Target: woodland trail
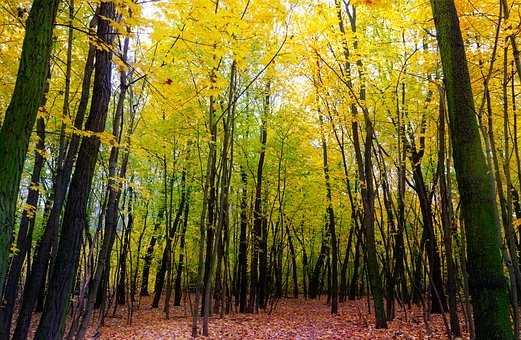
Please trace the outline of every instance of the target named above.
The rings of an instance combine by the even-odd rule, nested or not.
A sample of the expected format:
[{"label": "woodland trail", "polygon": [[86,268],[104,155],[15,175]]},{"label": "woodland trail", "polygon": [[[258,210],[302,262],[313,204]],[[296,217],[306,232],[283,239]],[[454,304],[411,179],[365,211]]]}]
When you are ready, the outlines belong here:
[{"label": "woodland trail", "polygon": [[[428,336],[421,308],[413,307],[405,313],[397,310],[397,317],[388,323],[389,329],[374,329],[373,314],[368,314],[366,300],[349,301],[340,304],[339,316],[332,316],[324,300],[283,299],[279,301],[276,308],[271,314],[264,312],[257,314],[235,314],[225,315],[222,319],[217,316],[210,318],[209,338],[214,339],[443,339],[447,339],[442,317],[438,315],[432,315],[430,321],[431,335]],[[108,318],[105,325],[101,330],[101,339],[190,339],[191,321],[189,307],[172,307],[169,320],[164,319],[161,308],[151,309],[142,301],[141,309],[135,311],[131,324],[126,323],[127,309],[120,308],[115,317]],[[461,330],[466,331],[464,323]],[[467,334],[463,339],[469,339]]]}]

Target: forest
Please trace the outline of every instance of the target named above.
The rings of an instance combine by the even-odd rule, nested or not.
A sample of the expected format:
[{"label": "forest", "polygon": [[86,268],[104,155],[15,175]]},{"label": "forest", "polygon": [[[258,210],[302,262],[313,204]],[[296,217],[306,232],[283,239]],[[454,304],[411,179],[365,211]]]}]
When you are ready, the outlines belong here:
[{"label": "forest", "polygon": [[521,273],[521,94],[521,0],[1,0],[0,15],[0,339],[170,339],[200,337],[228,339],[520,339]]}]

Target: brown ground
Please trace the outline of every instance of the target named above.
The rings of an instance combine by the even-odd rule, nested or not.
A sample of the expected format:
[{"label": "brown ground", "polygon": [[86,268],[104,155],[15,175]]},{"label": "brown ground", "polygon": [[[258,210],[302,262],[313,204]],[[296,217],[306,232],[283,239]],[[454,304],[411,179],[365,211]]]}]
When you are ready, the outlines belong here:
[{"label": "brown ground", "polygon": [[[442,316],[434,314],[426,326],[421,308],[414,307],[406,313],[402,311],[397,312],[397,316],[385,330],[375,329],[373,324],[374,314],[368,313],[366,300],[350,301],[340,304],[340,315],[332,316],[327,305],[322,301],[286,299],[280,301],[271,314],[264,312],[257,314],[230,314],[221,319],[217,316],[210,319],[209,331],[211,339],[447,339],[446,332]],[[134,312],[131,323],[129,323],[126,308],[120,308],[114,317],[109,317],[101,331],[101,339],[117,340],[122,339],[190,339],[191,329],[191,319],[188,308],[172,306],[169,320],[165,319],[161,309],[151,309],[148,300],[142,300],[140,309]]]}]

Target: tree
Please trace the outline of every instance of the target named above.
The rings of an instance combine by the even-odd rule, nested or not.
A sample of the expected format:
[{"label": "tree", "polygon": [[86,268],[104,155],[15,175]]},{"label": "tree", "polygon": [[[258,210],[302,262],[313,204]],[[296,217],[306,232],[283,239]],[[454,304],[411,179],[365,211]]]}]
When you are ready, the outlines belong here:
[{"label": "tree", "polygon": [[110,2],[104,2],[100,5],[97,35],[105,46],[96,51],[96,59],[92,101],[89,116],[86,123],[86,129],[91,131],[94,135],[84,137],[81,143],[79,152],[82,156],[78,158],[75,170],[71,180],[67,202],[64,214],[59,246],[57,251],[56,262],[49,281],[48,295],[36,334],[34,339],[57,339],[61,337],[70,295],[73,285],[76,269],[78,265],[82,235],[87,222],[86,218],[87,200],[91,187],[100,144],[100,137],[94,134],[104,131],[111,91],[112,55],[111,47],[114,38],[109,20],[114,19],[114,4]]},{"label": "tree", "polygon": [[43,94],[48,71],[48,64],[52,48],[52,36],[59,0],[34,0],[26,24],[26,29],[15,87],[0,130],[0,192],[0,287],[4,287],[8,263],[8,259],[13,227],[15,223],[15,213],[21,175],[32,131]]},{"label": "tree", "polygon": [[476,339],[514,339],[510,322],[506,284],[502,271],[501,258],[497,236],[497,210],[493,183],[481,144],[465,51],[456,8],[453,0],[431,0],[443,70],[448,104],[450,134],[452,139],[454,163],[460,196],[462,213],[467,237],[468,266],[470,290],[476,328]]}]

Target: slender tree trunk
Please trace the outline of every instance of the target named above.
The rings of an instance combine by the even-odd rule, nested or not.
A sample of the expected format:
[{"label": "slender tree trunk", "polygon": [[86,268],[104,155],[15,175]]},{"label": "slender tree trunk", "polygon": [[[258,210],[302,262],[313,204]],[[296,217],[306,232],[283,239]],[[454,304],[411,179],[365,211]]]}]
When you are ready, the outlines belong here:
[{"label": "slender tree trunk", "polygon": [[360,230],[355,230],[355,234],[357,238],[355,249],[353,268],[353,272],[351,280],[349,287],[348,298],[350,300],[355,300],[357,296],[358,290],[357,288],[359,275],[360,258],[361,238],[362,236]]},{"label": "slender tree trunk", "polygon": [[260,141],[261,149],[259,153],[259,158],[257,166],[257,174],[255,192],[254,210],[253,213],[252,254],[250,276],[250,292],[249,311],[254,312],[260,307],[264,307],[264,291],[260,291],[265,286],[263,281],[266,277],[260,277],[266,273],[263,273],[261,257],[268,255],[262,254],[263,248],[263,230],[262,225],[263,221],[262,202],[262,195],[263,173],[267,135],[266,122],[269,106],[269,93],[267,93],[265,99],[265,109],[262,118],[260,129]]},{"label": "slender tree trunk", "polygon": [[[44,165],[45,139],[45,123],[44,118],[37,118],[37,131],[38,139],[34,155],[34,163],[26,203],[26,209],[23,211],[20,223],[16,245],[18,252],[13,258],[10,266],[6,286],[4,289],[3,303],[0,307],[0,339],[9,339],[12,319],[18,288],[18,282],[20,278],[24,261],[30,249],[32,242],[32,236],[35,223],[35,219],[38,208],[40,176],[41,171]],[[29,260],[26,265],[29,266]]]},{"label": "slender tree trunk", "polygon": [[[512,272],[510,279],[511,284],[512,304],[514,305],[518,304],[518,299],[517,294],[521,292],[519,289],[521,282],[521,274],[519,264],[519,259],[516,239],[512,224],[512,219],[511,202],[508,202],[503,189],[503,182],[500,170],[498,152],[497,152],[493,128],[493,116],[491,96],[489,91],[488,84],[485,84],[485,95],[487,108],[488,138],[491,158],[492,176],[495,180],[496,186],[495,190],[499,199],[501,215],[501,220],[503,225],[507,249],[504,250],[504,260],[507,266]],[[518,330],[519,316],[517,310],[514,310],[514,328],[516,334]],[[506,139],[506,144],[509,142]],[[510,203],[510,208],[508,207]]]},{"label": "slender tree trunk", "polygon": [[296,255],[294,246],[289,228],[286,223],[286,230],[288,241],[288,245],[290,250],[291,262],[292,270],[293,292],[293,297],[297,299],[299,296],[299,292],[298,279],[297,270]]},{"label": "slender tree trunk", "polygon": [[154,292],[154,298],[152,304],[152,308],[156,308],[159,306],[159,302],[163,288],[165,279],[171,265],[172,259],[172,243],[183,213],[186,202],[186,170],[184,169],[182,174],[181,183],[181,187],[182,193],[173,223],[167,223],[166,230],[166,242],[160,267],[156,274],[156,278]]},{"label": "slender tree trunk", "polygon": [[413,174],[416,189],[419,198],[425,237],[425,245],[427,253],[430,277],[430,281],[431,311],[433,313],[443,313],[446,309],[446,301],[443,286],[443,281],[441,273],[441,262],[438,250],[434,229],[431,202],[424,180],[423,173],[419,164],[420,160],[414,157]]},{"label": "slender tree trunk", "polygon": [[457,274],[454,262],[453,255],[452,239],[453,235],[453,219],[450,208],[450,194],[447,187],[447,182],[448,170],[445,166],[446,159],[445,124],[445,105],[445,92],[440,88],[439,116],[438,135],[438,163],[439,187],[441,199],[441,221],[444,233],[445,258],[447,265],[447,285],[450,319],[451,334],[455,337],[460,337],[461,333],[457,308],[457,281],[456,283]]},{"label": "slender tree trunk", "polygon": [[314,299],[320,296],[321,290],[321,275],[324,268],[325,263],[329,254],[329,228],[326,228],[322,236],[320,251],[313,270],[310,274],[309,281],[309,285],[308,294],[309,298]]},{"label": "slender tree trunk", "polygon": [[[198,275],[195,301],[195,305],[192,311],[193,320],[192,325],[192,336],[197,337],[197,326],[199,311],[199,306],[201,299],[201,293],[206,294],[206,286],[209,282],[210,266],[210,261],[212,250],[215,221],[215,214],[216,194],[215,189],[217,146],[217,118],[215,114],[216,108],[215,98],[212,94],[209,99],[208,122],[210,136],[210,140],[208,144],[209,149],[207,162],[202,209],[201,208],[199,249],[198,260]],[[203,314],[203,328],[202,332],[203,336],[208,336],[208,316]],[[215,69],[213,69],[210,75],[211,88],[213,89],[216,80]],[[206,310],[205,301],[209,301],[208,296],[203,296],[201,307],[201,311]],[[218,12],[219,0],[215,4],[215,12]],[[206,262],[205,259],[205,242],[206,244]]]},{"label": "slender tree trunk", "polygon": [[[521,159],[519,150],[518,135],[518,118],[516,100],[516,95],[514,75],[514,67],[512,64],[511,96],[512,100],[513,124],[513,149],[515,156],[516,163],[517,177],[519,188],[521,191]],[[511,189],[513,197],[513,201],[516,213],[516,216],[519,220],[521,217],[521,208],[518,190],[517,192],[512,185]],[[521,232],[520,235],[520,240],[518,246],[521,250]]]},{"label": "slender tree trunk", "polygon": [[127,222],[123,231],[122,236],[122,242],[120,254],[119,259],[119,268],[116,269],[119,271],[118,279],[116,287],[116,303],[119,305],[124,305],[127,301],[126,296],[127,298],[127,258],[129,253],[130,243],[130,235],[132,231],[133,227],[133,206],[132,208],[133,200],[133,191],[131,186],[126,190],[128,190],[127,217]]},{"label": "slender tree trunk", "polygon": [[339,297],[340,302],[344,302],[348,294],[348,277],[347,272],[352,243],[352,240],[354,229],[352,226],[349,231],[348,238],[345,251],[344,258],[342,262],[340,274],[340,278]]},{"label": "slender tree trunk", "polygon": [[157,219],[154,225],[153,233],[149,242],[144,258],[142,274],[142,279],[140,293],[141,296],[148,296],[149,294],[148,289],[150,270],[153,258],[154,250],[157,240],[157,234],[163,220],[164,216],[165,207],[166,206],[162,205],[158,212]]},{"label": "slender tree trunk", "polygon": [[328,225],[331,245],[331,288],[329,292],[331,295],[331,314],[338,314],[338,254],[336,234],[336,224],[332,200],[332,195],[329,171],[328,154],[327,145],[323,128],[323,119],[319,111],[319,117],[321,128],[322,147],[323,155],[323,168],[326,186],[327,206]]},{"label": "slender tree trunk", "polygon": [[189,213],[189,208],[190,204],[189,197],[187,197],[187,201],[184,208],[183,221],[183,226],[181,231],[180,240],[179,259],[176,271],[175,285],[174,302],[174,306],[180,306],[181,302],[182,294],[182,288],[181,284],[182,274],[184,267],[185,238],[186,230],[187,230]]},{"label": "slender tree trunk", "polygon": [[[76,339],[83,339],[90,321],[92,312],[95,306],[97,296],[105,296],[103,291],[97,292],[105,288],[101,283],[103,279],[103,273],[110,273],[110,255],[112,250],[119,218],[118,210],[121,193],[120,185],[116,182],[115,177],[117,173],[119,178],[125,178],[129,159],[129,151],[126,149],[118,174],[117,169],[119,150],[119,146],[112,146],[109,158],[109,175],[107,205],[105,215],[105,230],[102,244],[97,259],[96,269],[90,282],[86,305],[82,315]],[[113,122],[113,136],[120,144],[124,118],[124,105],[128,87],[126,70],[120,70],[119,75],[119,86],[120,90]],[[129,37],[125,37],[123,44],[122,59],[126,63],[129,47]],[[134,117],[130,117],[130,124],[127,132],[126,143],[130,144],[130,137],[133,131],[134,125]]]}]

